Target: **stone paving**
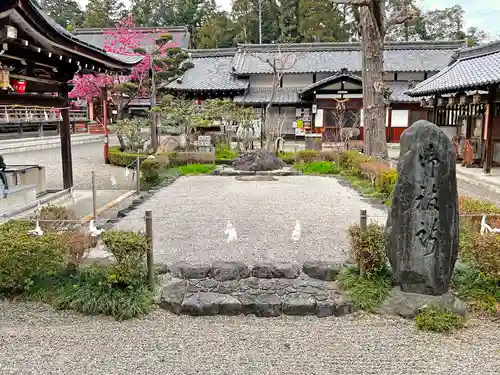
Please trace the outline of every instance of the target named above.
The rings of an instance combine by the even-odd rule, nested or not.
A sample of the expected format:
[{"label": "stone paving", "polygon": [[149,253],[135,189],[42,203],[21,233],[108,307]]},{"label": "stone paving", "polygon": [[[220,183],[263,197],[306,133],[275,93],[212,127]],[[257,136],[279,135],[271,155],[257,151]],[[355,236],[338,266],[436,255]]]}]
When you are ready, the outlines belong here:
[{"label": "stone paving", "polygon": [[[250,267],[240,262],[215,262],[210,265],[193,265],[183,262],[170,266],[169,271],[174,278],[168,281],[162,292],[158,302],[161,307],[176,314],[201,315],[223,315],[254,314],[260,317],[275,317],[284,315],[314,315],[321,317],[342,316],[353,312],[353,307],[349,300],[334,281],[343,265],[331,262],[311,262],[306,263],[303,267],[293,263],[276,263],[272,262],[258,263]],[[312,278],[308,275],[324,278],[322,280]],[[301,273],[302,268],[306,273]]]}]

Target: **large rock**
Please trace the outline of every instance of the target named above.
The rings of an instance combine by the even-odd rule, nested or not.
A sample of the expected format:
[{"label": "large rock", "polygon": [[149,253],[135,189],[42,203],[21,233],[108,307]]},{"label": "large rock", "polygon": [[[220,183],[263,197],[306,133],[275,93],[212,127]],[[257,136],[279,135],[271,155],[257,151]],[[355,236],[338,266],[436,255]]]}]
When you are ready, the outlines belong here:
[{"label": "large rock", "polygon": [[283,302],[283,313],[287,315],[314,315],[316,312],[316,300],[308,294],[295,293],[291,293],[284,297]]},{"label": "large rock", "polygon": [[234,262],[236,261],[228,262],[214,262],[211,267],[210,273],[213,278],[218,281],[237,280],[250,277],[250,270],[248,266],[241,262]]},{"label": "large rock", "polygon": [[185,280],[168,284],[164,289],[163,289],[159,304],[161,308],[168,310],[176,314],[180,314],[182,309],[181,308],[186,291],[186,286],[187,284]]},{"label": "large rock", "polygon": [[401,291],[399,287],[394,287],[389,296],[380,307],[379,312],[384,315],[395,316],[399,316],[405,318],[414,318],[422,308],[438,305],[449,309],[459,315],[464,316],[467,314],[467,305],[450,292],[437,296],[412,293],[406,293]]},{"label": "large rock", "polygon": [[215,315],[219,314],[224,315],[238,315],[241,311],[242,306],[239,300],[229,295],[224,295],[212,292],[200,292],[185,298],[182,304],[182,312],[191,315],[199,316],[208,315]]},{"label": "large rock", "polygon": [[391,207],[387,222],[387,231],[389,243],[388,254],[397,282],[404,292],[420,293],[434,295],[447,293],[458,251],[459,226],[456,172],[456,158],[450,138],[438,127],[428,121],[422,120],[415,123],[403,133],[400,142],[400,155],[398,165],[398,178],[394,189]]},{"label": "large rock", "polygon": [[208,273],[210,270],[210,265],[193,265],[186,262],[177,262],[169,267],[169,270],[174,277],[184,279],[201,279],[207,277]]},{"label": "large rock", "polygon": [[238,170],[251,171],[263,171],[276,170],[281,169],[286,166],[286,163],[274,154],[267,151],[263,149],[260,149],[256,151],[247,152],[238,158],[234,160],[233,164],[234,168]]},{"label": "large rock", "polygon": [[298,264],[292,263],[284,263],[264,262],[255,263],[251,272],[252,277],[263,278],[277,278],[294,279],[299,277],[300,273],[300,268]]},{"label": "large rock", "polygon": [[305,274],[312,278],[319,279],[327,281],[332,281],[336,279],[339,273],[343,266],[343,263],[333,262],[317,261],[313,260],[311,261],[306,261],[303,265],[303,270]]}]

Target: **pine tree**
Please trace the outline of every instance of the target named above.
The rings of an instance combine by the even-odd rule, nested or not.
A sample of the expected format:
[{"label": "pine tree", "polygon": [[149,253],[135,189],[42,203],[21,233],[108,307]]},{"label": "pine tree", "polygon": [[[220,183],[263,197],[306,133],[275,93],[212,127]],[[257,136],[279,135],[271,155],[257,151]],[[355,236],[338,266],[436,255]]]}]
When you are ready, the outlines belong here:
[{"label": "pine tree", "polygon": [[128,13],[123,3],[124,2],[113,0],[89,0],[85,13],[85,18],[83,24],[84,27],[97,27],[102,28],[114,26],[116,22],[124,18]]},{"label": "pine tree", "polygon": [[301,41],[301,38],[299,30],[300,10],[300,0],[281,0],[281,12],[280,23],[281,31],[280,42],[286,42],[297,43]]},{"label": "pine tree", "polygon": [[76,27],[80,26],[83,22],[84,14],[77,1],[73,0],[41,0],[40,5],[43,10],[55,21],[60,25],[66,28]]}]

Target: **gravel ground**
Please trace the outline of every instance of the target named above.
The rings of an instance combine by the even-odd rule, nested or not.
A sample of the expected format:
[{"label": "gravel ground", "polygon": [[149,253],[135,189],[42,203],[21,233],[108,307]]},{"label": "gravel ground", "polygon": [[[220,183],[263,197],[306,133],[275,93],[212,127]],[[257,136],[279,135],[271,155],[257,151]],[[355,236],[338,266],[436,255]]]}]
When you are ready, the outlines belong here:
[{"label": "gravel ground", "polygon": [[356,374],[410,375],[414,374],[481,375],[495,374],[500,366],[498,338],[500,333],[498,324],[471,321],[468,329],[449,335],[418,332],[412,322],[363,315],[338,318],[292,317],[271,318],[241,317],[201,317],[175,316],[159,310],[145,318],[119,323],[103,317],[86,317],[66,312],[55,312],[43,305],[0,302],[0,373],[4,375],[23,374],[77,375],[100,374],[113,375],[148,374],[191,375],[198,374],[307,375]]},{"label": "gravel ground", "polygon": [[[72,145],[73,167],[75,189],[84,190],[91,190],[91,171],[96,170],[97,183],[98,189],[114,189],[111,182],[111,176],[114,176],[117,182],[116,188],[122,190],[128,190],[135,189],[135,184],[132,180],[132,175],[125,177],[123,168],[104,164],[103,149],[103,143],[97,142],[88,144]],[[60,148],[53,148],[44,150],[30,151],[21,153],[7,154],[4,158],[7,165],[27,165],[31,164],[45,166],[47,186],[50,189],[62,189],[63,185],[62,178],[62,165]]]},{"label": "gravel ground", "polygon": [[[208,262],[215,260],[238,260],[250,263],[261,260],[291,261],[302,262],[308,259],[325,260],[345,260],[344,250],[347,246],[346,229],[351,223],[359,222],[359,209],[367,209],[368,215],[385,222],[385,211],[373,208],[352,189],[342,185],[334,178],[303,176],[279,177],[277,181],[239,181],[232,177],[199,176],[195,177],[182,177],[173,184],[156,193],[151,199],[117,224],[120,229],[137,230],[144,228],[144,212],[149,209],[153,210],[154,249],[156,261],[171,263],[179,261]],[[228,219],[238,233],[238,242],[227,243],[224,233]],[[291,239],[297,219],[301,225],[301,238],[296,244]]]}]

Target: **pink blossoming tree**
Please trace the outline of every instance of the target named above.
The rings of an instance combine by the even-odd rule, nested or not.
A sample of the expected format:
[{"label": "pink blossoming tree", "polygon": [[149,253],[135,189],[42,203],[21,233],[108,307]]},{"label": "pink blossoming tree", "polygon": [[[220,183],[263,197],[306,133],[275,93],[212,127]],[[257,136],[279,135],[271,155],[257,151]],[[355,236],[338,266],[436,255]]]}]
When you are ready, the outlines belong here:
[{"label": "pink blossoming tree", "polygon": [[172,41],[172,36],[161,31],[155,36],[149,36],[137,29],[132,17],[127,17],[116,24],[116,30],[105,32],[105,43],[104,48],[106,52],[128,56],[135,55],[140,55],[144,57],[142,61],[134,67],[130,75],[126,76],[113,74],[90,75],[76,76],[73,81],[74,88],[70,94],[70,97],[92,101],[93,98],[100,97],[102,88],[107,86],[108,92],[117,108],[118,119],[124,119],[124,110],[132,100],[139,98],[147,98],[156,93],[151,93],[151,69],[155,70],[154,76],[157,84],[161,82],[169,82],[175,79],[193,66],[188,60],[188,55]]}]

